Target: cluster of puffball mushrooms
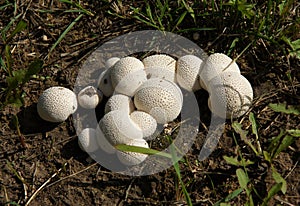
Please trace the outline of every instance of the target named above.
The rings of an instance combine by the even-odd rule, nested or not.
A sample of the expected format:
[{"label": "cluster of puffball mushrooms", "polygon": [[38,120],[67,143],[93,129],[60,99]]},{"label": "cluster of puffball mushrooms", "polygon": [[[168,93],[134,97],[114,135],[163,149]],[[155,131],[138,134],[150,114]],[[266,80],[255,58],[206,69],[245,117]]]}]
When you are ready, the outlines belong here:
[{"label": "cluster of puffball mushrooms", "polygon": [[[105,61],[105,69],[99,77],[98,82],[99,90],[92,86],[87,86],[76,95],[73,91],[63,87],[52,87],[45,90],[39,98],[37,106],[38,113],[42,119],[51,122],[62,122],[75,112],[78,104],[85,109],[94,109],[103,100],[103,95],[109,98],[104,109],[105,114],[100,121],[97,128],[84,128],[78,136],[78,142],[81,149],[87,152],[94,152],[100,148],[110,154],[115,154],[124,165],[135,165],[144,161],[148,155],[134,152],[125,152],[117,150],[113,146],[120,144],[149,148],[147,141],[152,139],[158,124],[165,124],[176,119],[180,113],[183,105],[183,98],[182,89],[193,92],[203,88],[209,93],[208,106],[212,113],[218,116],[229,118],[237,118],[243,115],[250,107],[253,97],[253,91],[251,85],[245,77],[241,75],[238,65],[229,57],[221,53],[215,53],[203,60],[194,55],[186,55],[176,59],[166,54],[157,54],[149,56],[141,60],[137,58],[129,56],[121,58],[113,57]],[[225,107],[219,106],[225,103]]]}]

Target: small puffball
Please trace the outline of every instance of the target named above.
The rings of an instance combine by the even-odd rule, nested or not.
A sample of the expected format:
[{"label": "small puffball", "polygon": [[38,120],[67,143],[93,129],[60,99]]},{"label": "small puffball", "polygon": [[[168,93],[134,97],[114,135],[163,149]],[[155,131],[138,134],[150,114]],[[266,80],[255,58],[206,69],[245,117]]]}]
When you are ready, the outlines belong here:
[{"label": "small puffball", "polygon": [[37,111],[40,117],[45,120],[51,122],[61,122],[65,121],[68,117],[76,111],[77,107],[77,98],[74,92],[69,89],[63,87],[57,86],[46,89],[46,90],[42,93],[38,100],[37,107]]},{"label": "small puffball", "polygon": [[[131,166],[132,165],[136,165],[141,163],[146,159],[148,155],[146,154],[139,153],[133,152],[127,152],[117,151],[117,156],[121,162],[125,165]],[[147,142],[143,139],[130,139],[124,144],[131,146],[136,146],[145,148],[149,148],[149,146]]]},{"label": "small puffball", "polygon": [[95,87],[91,86],[87,86],[79,92],[77,97],[79,105],[84,108],[87,109],[95,109],[100,102],[102,101],[103,95],[101,91],[97,91],[97,90]]},{"label": "small puffball", "polygon": [[100,75],[98,79],[98,87],[101,91],[106,97],[110,97],[113,93],[114,92],[114,88],[113,88],[110,76],[110,69],[106,69],[108,70],[104,70]]},{"label": "small puffball", "polygon": [[78,143],[81,149],[86,152],[94,152],[99,148],[97,143],[96,136],[96,130],[92,128],[86,128],[81,131],[81,132],[78,136]]},{"label": "small puffball", "polygon": [[115,63],[121,59],[117,57],[112,57],[108,59],[105,63],[105,68],[108,69],[112,67],[112,65],[113,67]]},{"label": "small puffball", "polygon": [[130,114],[130,118],[134,121],[133,122],[137,124],[142,131],[143,133],[143,137],[145,140],[149,140],[153,137],[150,136],[153,135],[155,132],[157,127],[157,123],[155,119],[149,114],[145,112],[139,111],[135,111]]},{"label": "small puffball", "polygon": [[105,106],[105,114],[109,113],[111,111],[117,110],[121,110],[128,114],[130,114],[133,110],[134,112],[134,106],[133,102],[130,97],[127,96],[122,94],[116,94],[112,96],[111,96],[107,102]]}]

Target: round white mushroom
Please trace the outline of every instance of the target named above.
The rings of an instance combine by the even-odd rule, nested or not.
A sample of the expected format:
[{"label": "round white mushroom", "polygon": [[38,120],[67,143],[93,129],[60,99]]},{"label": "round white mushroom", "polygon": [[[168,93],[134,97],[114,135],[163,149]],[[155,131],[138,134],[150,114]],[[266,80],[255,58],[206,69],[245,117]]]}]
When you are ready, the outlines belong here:
[{"label": "round white mushroom", "polygon": [[105,63],[105,68],[108,69],[112,67],[113,66],[115,66],[113,65],[121,59],[117,57],[112,57],[108,59]]},{"label": "round white mushroom", "polygon": [[99,127],[104,135],[108,142],[110,142],[113,146],[117,144],[125,144],[128,140],[129,139],[141,139],[143,138],[143,134],[140,128],[133,122],[128,114],[121,110],[114,110],[104,115],[104,116],[99,122]]},{"label": "round white mushroom", "polygon": [[121,94],[116,94],[112,96],[111,96],[107,102],[105,106],[105,114],[110,112],[111,111],[117,110],[121,110],[125,112],[127,114],[129,114],[134,111],[135,108],[133,102],[131,98],[125,95]]},{"label": "round white mushroom", "polygon": [[137,58],[128,56],[128,57],[121,58],[120,60],[115,63],[113,67],[110,69],[112,85],[115,90],[115,92],[127,95],[128,96],[133,96],[133,95],[136,90],[141,84],[147,80],[145,71],[144,70],[144,66],[142,62],[138,59]]},{"label": "round white mushroom", "polygon": [[134,97],[134,103],[137,109],[145,112],[149,114],[154,117],[158,124],[163,124],[172,121],[180,114],[183,102],[181,90],[175,83],[164,80],[157,78],[153,78],[155,79],[150,79],[141,86],[136,93]]},{"label": "round white mushroom", "polygon": [[[139,153],[133,152],[129,152],[117,151],[117,155],[119,159],[123,164],[131,166],[132,165],[136,165],[141,163],[146,159],[148,155],[146,154]],[[126,145],[135,146],[146,148],[149,148],[149,146],[147,142],[143,139],[130,139],[125,143]]]},{"label": "round white mushroom", "polygon": [[86,128],[81,131],[81,132],[78,136],[78,143],[81,149],[86,152],[94,152],[99,148],[97,143],[96,136],[96,130],[92,128]]},{"label": "round white mushroom", "polygon": [[139,111],[135,111],[130,114],[130,118],[134,121],[133,122],[137,124],[142,131],[143,133],[143,137],[145,140],[149,140],[153,137],[150,136],[153,135],[156,130],[157,127],[157,123],[155,119],[149,114],[145,112]]},{"label": "round white mushroom", "polygon": [[198,57],[194,55],[187,55],[180,57],[177,61],[177,67],[176,72],[177,76],[176,77],[177,81],[180,86],[188,91],[195,91],[200,89],[199,76],[200,67],[202,63],[202,60]]},{"label": "round white mushroom", "polygon": [[200,72],[199,71],[200,79],[200,84],[203,89],[207,90],[207,87],[210,80],[219,74],[223,72],[235,72],[239,74],[240,74],[240,70],[237,64],[231,58],[226,55],[222,53],[213,53],[215,54],[211,54],[208,58],[207,57],[201,65]]},{"label": "round white mushroom", "polygon": [[142,61],[144,65],[147,76],[148,79],[153,78],[159,78],[174,82],[176,82],[176,60],[173,58],[167,55],[163,54],[155,54],[157,55],[152,55],[145,58]]},{"label": "round white mushroom", "polygon": [[79,92],[77,97],[79,105],[84,108],[87,109],[95,109],[100,102],[102,101],[103,97],[103,95],[101,91],[97,91],[97,90],[95,87],[91,86],[87,86]]},{"label": "round white mushroom", "polygon": [[63,87],[57,86],[46,89],[46,90],[42,93],[38,100],[37,107],[37,111],[40,117],[45,120],[51,122],[60,122],[64,121],[72,114],[76,111],[77,107],[77,98],[75,93],[69,89]]},{"label": "round white mushroom", "polygon": [[[214,78],[209,82],[210,97],[209,95],[208,105],[211,111],[215,114],[221,117],[225,117],[224,113],[226,113],[226,118],[237,118],[243,115],[250,108],[253,98],[253,90],[251,85],[247,79],[243,76],[238,73],[234,72],[225,72]],[[226,112],[224,110],[226,105]]]},{"label": "round white mushroom", "polygon": [[106,97],[110,97],[113,93],[114,91],[111,80],[110,75],[110,69],[106,69],[108,70],[104,70],[100,75],[98,79],[98,87],[101,91]]}]

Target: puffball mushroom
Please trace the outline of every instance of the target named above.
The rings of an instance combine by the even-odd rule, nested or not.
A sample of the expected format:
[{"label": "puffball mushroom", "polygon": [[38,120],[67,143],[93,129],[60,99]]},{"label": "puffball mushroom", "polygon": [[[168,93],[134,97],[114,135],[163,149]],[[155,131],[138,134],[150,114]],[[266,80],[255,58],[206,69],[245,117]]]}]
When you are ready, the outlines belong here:
[{"label": "puffball mushroom", "polygon": [[236,62],[232,62],[233,60],[229,57],[226,55],[222,53],[214,53],[207,57],[201,65],[200,72],[199,71],[200,79],[200,85],[203,89],[208,90],[207,87],[210,80],[219,74],[223,72],[235,72],[239,74],[240,74],[240,70]]},{"label": "puffball mushroom", "polygon": [[145,71],[144,70],[144,66],[142,62],[138,59],[137,58],[128,56],[129,57],[124,57],[122,58],[114,64],[114,66],[110,68],[111,77],[112,85],[115,90],[116,93],[119,93],[124,94],[128,96],[133,96],[133,95],[136,90],[141,84],[147,80]]},{"label": "puffball mushroom", "polygon": [[103,97],[103,96],[102,92],[98,91],[97,90],[95,87],[91,86],[87,86],[79,92],[77,97],[79,105],[84,108],[87,109],[95,109],[100,102],[102,101]]},{"label": "puffball mushroom", "polygon": [[105,106],[105,114],[110,112],[111,111],[117,110],[121,110],[125,112],[127,114],[129,114],[134,111],[134,107],[135,109],[133,102],[130,97],[129,97],[125,95],[120,94],[116,94],[112,96],[108,99],[108,100]]},{"label": "puffball mushroom", "polygon": [[155,54],[157,55],[152,55],[145,58],[141,61],[143,62],[148,79],[153,78],[158,78],[165,79],[169,81],[176,82],[176,60],[170,56],[163,54]]},{"label": "puffball mushroom", "polygon": [[[117,156],[122,163],[129,166],[134,165],[140,164],[141,163],[146,159],[148,155],[146,154],[139,153],[133,152],[129,152],[117,151]],[[130,139],[124,144],[132,146],[136,146],[145,148],[149,148],[149,146],[147,142],[143,139]]]},{"label": "puffball mushroom", "polygon": [[126,143],[128,139],[141,139],[143,138],[143,134],[140,128],[133,122],[128,114],[121,110],[114,110],[104,115],[102,119],[99,122],[99,127],[104,135],[108,142],[110,142],[113,146],[117,144],[124,144]]},{"label": "puffball mushroom", "polygon": [[77,107],[77,98],[74,92],[69,89],[65,88],[66,87],[54,86],[56,87],[51,87],[45,90],[41,95],[38,100],[37,107],[37,111],[40,117],[45,120],[51,122],[61,122],[65,121],[68,117],[76,111]]},{"label": "puffball mushroom", "polygon": [[98,79],[98,87],[101,91],[106,97],[110,97],[113,93],[114,92],[114,88],[113,88],[110,76],[110,69],[106,69],[108,70],[104,70],[100,75]]},{"label": "puffball mushroom", "polygon": [[81,132],[78,136],[78,143],[81,149],[86,152],[95,152],[99,147],[97,143],[96,136],[96,130],[92,128],[86,128],[81,131]]},{"label": "puffball mushroom", "polygon": [[117,151],[116,150],[112,144],[107,140],[104,134],[100,128],[99,123],[96,129],[96,139],[99,146],[102,150],[109,154],[113,154]]},{"label": "puffball mushroom", "polygon": [[153,116],[157,123],[162,124],[172,121],[180,114],[183,102],[182,94],[180,89],[175,83],[161,79],[157,78],[153,78],[145,82],[138,90],[134,96],[134,104],[138,110],[143,111]]},{"label": "puffball mushroom", "polygon": [[177,76],[176,77],[177,81],[180,86],[188,91],[195,91],[200,89],[201,88],[199,82],[199,75],[200,67],[203,61],[198,57],[194,55],[187,55],[180,57],[177,61],[177,65],[176,72]]},{"label": "puffball mushroom", "polygon": [[117,57],[113,57],[109,58],[108,60],[106,60],[105,64],[105,68],[108,69],[112,67],[112,65],[113,67],[115,63],[121,59]]},{"label": "puffball mushroom", "polygon": [[155,119],[149,114],[145,112],[139,111],[135,111],[130,114],[130,118],[132,119],[135,124],[137,124],[142,131],[143,133],[143,138],[146,140],[151,139],[151,135],[153,135],[156,130],[157,126],[157,123]]},{"label": "puffball mushroom", "polygon": [[226,107],[226,118],[237,118],[241,116],[250,108],[253,98],[253,90],[251,85],[247,79],[243,76],[236,72],[223,72],[218,77],[214,77],[209,83],[210,97],[209,95],[208,103],[210,110],[215,114],[222,117],[224,113],[224,104]]}]

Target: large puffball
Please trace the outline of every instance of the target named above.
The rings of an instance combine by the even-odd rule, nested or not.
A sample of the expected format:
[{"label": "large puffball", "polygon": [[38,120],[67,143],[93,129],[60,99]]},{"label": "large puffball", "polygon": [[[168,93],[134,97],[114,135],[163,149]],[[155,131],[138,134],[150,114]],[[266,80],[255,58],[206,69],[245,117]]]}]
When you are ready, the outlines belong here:
[{"label": "large puffball", "polygon": [[177,67],[176,71],[177,75],[176,77],[177,81],[180,86],[188,91],[195,91],[200,89],[199,75],[200,67],[202,63],[202,61],[199,57],[192,55],[187,55],[180,57],[177,61]]},{"label": "large puffball", "polygon": [[45,120],[51,122],[61,122],[65,121],[68,117],[76,111],[77,107],[77,98],[74,92],[69,89],[63,87],[57,86],[46,89],[46,90],[42,93],[38,100],[37,107],[37,111],[40,117]]},{"label": "large puffball", "polygon": [[210,91],[210,95],[208,101],[208,105],[211,111],[215,114],[221,117],[232,118],[237,118],[241,116],[246,113],[249,109],[252,103],[253,97],[253,90],[251,85],[247,79],[243,76],[236,72],[224,72],[218,76],[213,78],[209,83],[208,87]]},{"label": "large puffball", "polygon": [[167,55],[163,54],[155,54],[157,55],[152,55],[145,58],[142,61],[144,65],[147,76],[148,79],[153,78],[159,78],[174,82],[176,82],[176,60],[173,58]]},{"label": "large puffball", "polygon": [[134,97],[134,104],[138,110],[143,111],[149,114],[154,117],[157,123],[162,124],[172,121],[177,118],[181,111],[183,103],[182,93],[179,87],[175,83],[158,78],[154,78],[147,81],[139,88]]},{"label": "large puffball", "polygon": [[224,72],[235,72],[239,74],[240,74],[240,70],[237,64],[231,58],[226,55],[222,53],[214,53],[207,57],[201,65],[200,72],[199,71],[200,79],[200,83],[201,87],[209,92],[207,87],[210,80],[220,74]]},{"label": "large puffball", "polygon": [[143,134],[141,130],[131,119],[128,113],[127,113],[122,110],[114,110],[104,115],[104,117],[100,120],[99,125],[99,127],[107,141],[113,145],[114,146],[117,144],[122,144],[126,143],[128,139],[141,139],[143,138]]}]

